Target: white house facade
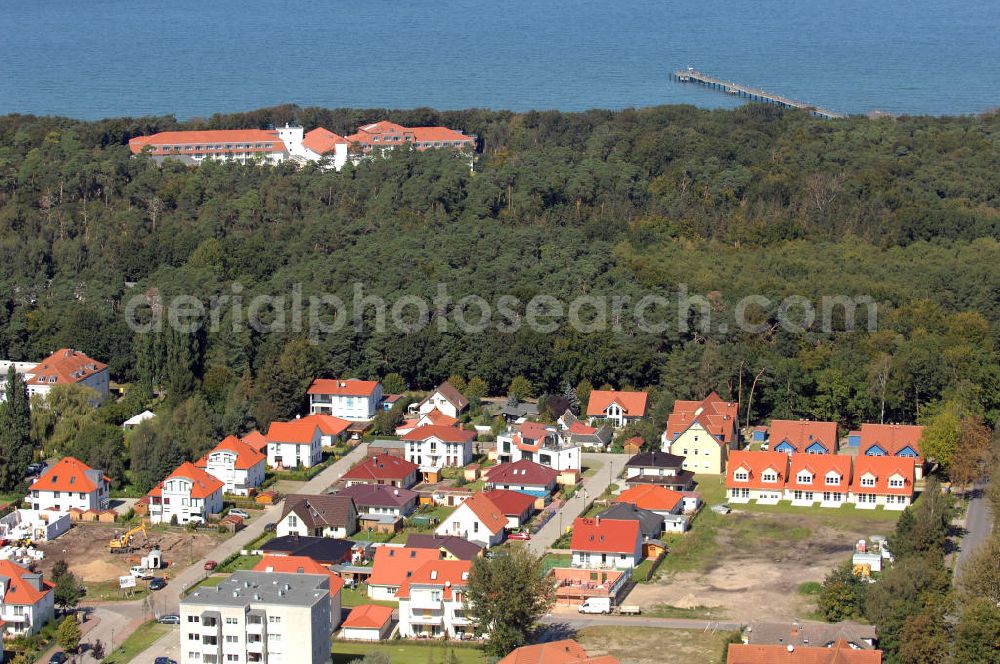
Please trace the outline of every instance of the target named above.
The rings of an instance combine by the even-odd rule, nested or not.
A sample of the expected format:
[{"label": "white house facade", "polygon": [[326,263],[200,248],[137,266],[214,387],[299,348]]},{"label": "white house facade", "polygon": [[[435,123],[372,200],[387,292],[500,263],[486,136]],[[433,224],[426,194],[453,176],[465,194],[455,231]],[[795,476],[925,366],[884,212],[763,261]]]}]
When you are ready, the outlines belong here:
[{"label": "white house facade", "polygon": [[102,471],[91,468],[82,462],[72,457],[66,457],[45,470],[41,476],[31,484],[26,501],[30,503],[32,510],[66,513],[73,509],[85,511],[108,509],[110,501],[110,480]]},{"label": "white house facade", "polygon": [[150,521],[154,523],[172,523],[176,519],[177,524],[182,525],[192,522],[207,522],[211,515],[221,513],[223,505],[223,483],[203,470],[186,461],[148,494],[149,502],[148,508]]}]

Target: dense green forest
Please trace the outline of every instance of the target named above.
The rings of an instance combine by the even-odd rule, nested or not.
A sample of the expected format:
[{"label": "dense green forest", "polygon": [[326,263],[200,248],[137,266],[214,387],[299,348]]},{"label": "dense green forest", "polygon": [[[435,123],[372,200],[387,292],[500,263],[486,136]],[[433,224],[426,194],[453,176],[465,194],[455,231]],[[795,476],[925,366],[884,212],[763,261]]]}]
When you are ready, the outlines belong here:
[{"label": "dense green forest", "polygon": [[[750,421],[793,416],[834,419],[849,427],[867,420],[922,420],[948,402],[994,423],[1000,410],[1000,373],[996,353],[1000,315],[1000,114],[976,117],[820,120],[770,107],[750,105],[729,112],[676,107],[578,113],[451,112],[277,108],[184,123],[167,116],[86,122],[54,117],[0,116],[0,357],[37,360],[61,345],[74,347],[110,364],[115,379],[163,391],[189,422],[209,417],[208,437],[296,413],[312,376],[401,374],[410,388],[428,388],[451,374],[484,379],[492,394],[505,394],[513,377],[525,376],[538,394],[561,391],[567,383],[651,388],[661,414],[675,398],[701,397],[711,389],[744,401],[756,375]],[[134,293],[190,294],[206,300],[241,285],[244,297],[287,294],[299,283],[305,296],[330,291],[348,300],[357,281],[371,294],[432,296],[441,282],[453,297],[554,296],[669,294],[681,287],[707,296],[725,322],[739,298],[756,293],[775,300],[796,294],[818,303],[823,295],[869,295],[879,303],[877,330],[789,332],[774,324],[755,334],[720,325],[647,333],[626,322],[616,330],[463,334],[430,326],[413,334],[349,327],[311,343],[301,331],[265,334],[223,323],[219,332],[134,334],[124,322],[123,307]],[[129,137],[168,129],[260,127],[292,120],[346,134],[362,123],[384,118],[410,125],[442,123],[479,137],[475,171],[449,151],[398,151],[334,173],[311,167],[209,164],[194,168],[130,158]],[[777,311],[758,311],[765,324],[776,320]]]}]

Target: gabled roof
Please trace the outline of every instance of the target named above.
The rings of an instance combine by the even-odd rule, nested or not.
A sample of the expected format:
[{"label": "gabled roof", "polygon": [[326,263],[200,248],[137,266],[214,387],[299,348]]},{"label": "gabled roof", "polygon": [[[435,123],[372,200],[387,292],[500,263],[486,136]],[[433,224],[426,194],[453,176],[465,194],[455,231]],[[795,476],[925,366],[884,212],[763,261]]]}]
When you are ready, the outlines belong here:
[{"label": "gabled roof", "polygon": [[544,486],[548,486],[558,478],[559,473],[552,468],[539,464],[527,459],[523,459],[515,462],[500,464],[491,468],[486,469],[488,483],[498,484]]},{"label": "gabled roof", "polygon": [[[416,142],[453,142],[472,143],[474,139],[455,130],[438,126],[416,127],[407,127],[387,121],[380,121],[359,127],[357,132],[347,137],[350,142],[356,142],[366,145],[376,144],[381,145],[394,143],[386,139],[398,137],[396,144],[402,144],[409,140]],[[381,140],[375,141],[377,135]]]},{"label": "gabled roof", "polygon": [[520,516],[534,508],[535,498],[524,493],[509,490],[495,489],[484,493],[500,510],[505,516]]},{"label": "gabled roof", "polygon": [[129,142],[129,148],[133,154],[139,154],[145,146],[174,145],[187,145],[200,144],[207,149],[207,144],[258,143],[267,144],[270,151],[277,152],[282,152],[286,150],[284,143],[279,139],[276,131],[270,130],[248,129],[239,129],[235,130],[200,130],[160,132],[156,134],[131,138]]},{"label": "gabled roof", "polygon": [[882,664],[882,652],[877,650],[853,649],[848,642],[841,639],[835,642],[832,647],[792,646],[777,644],[757,644],[753,645],[743,644],[729,644],[726,664]]},{"label": "gabled roof", "polygon": [[667,432],[667,439],[673,441],[676,434],[681,434],[697,422],[721,444],[726,444],[732,441],[735,434],[735,422],[738,412],[738,403],[723,401],[714,390],[710,395],[700,402],[679,400],[675,402],[672,414],[668,417]]},{"label": "gabled roof", "polygon": [[255,429],[241,438],[241,440],[259,452],[266,452],[267,439],[259,430]]},{"label": "gabled roof", "polygon": [[[786,453],[770,451],[761,451],[740,450],[730,452],[727,468],[726,486],[730,488],[743,487],[754,489],[784,489],[788,474],[789,458]],[[774,470],[778,476],[775,482],[764,482],[761,475],[768,469]],[[736,481],[734,477],[736,470],[745,469],[748,473],[748,481]]]},{"label": "gabled roof", "polygon": [[32,483],[29,490],[36,491],[59,491],[89,493],[96,490],[101,480],[109,484],[111,480],[100,471],[91,468],[81,461],[73,457],[65,457],[55,464],[47,468],[40,477]]},{"label": "gabled roof", "polygon": [[[850,456],[838,454],[813,454],[797,453],[791,455],[786,488],[795,490],[830,491],[845,493],[849,492],[852,465]],[[826,485],[826,477],[832,471],[841,477],[839,485]],[[799,476],[803,470],[810,472],[814,477],[811,484],[799,483]]]},{"label": "gabled roof", "polygon": [[488,497],[483,493],[476,493],[467,499],[459,506],[458,510],[465,508],[471,510],[476,517],[491,534],[495,535],[503,531],[506,526],[507,522],[505,513]]},{"label": "gabled roof", "polygon": [[303,146],[316,153],[321,155],[334,150],[338,144],[348,145],[349,143],[345,138],[324,128],[320,127],[307,132],[304,136],[302,142]]},{"label": "gabled roof", "polygon": [[772,420],[770,427],[770,446],[772,450],[782,443],[788,443],[795,452],[804,452],[815,443],[819,443],[831,453],[837,449],[837,422],[798,420]]},{"label": "gabled roof", "polygon": [[295,513],[298,517],[308,528],[343,527],[351,525],[352,515],[357,514],[351,496],[321,494],[319,495],[290,495],[285,499],[281,517],[282,521],[289,513]]},{"label": "gabled roof", "polygon": [[380,383],[377,381],[370,381],[354,379],[315,379],[309,388],[308,394],[372,397]]},{"label": "gabled roof", "polygon": [[350,540],[292,535],[275,537],[259,546],[266,553],[272,553],[310,558],[323,564],[339,564],[351,558],[351,552],[353,544]]},{"label": "gabled roof", "polygon": [[438,549],[430,549],[390,546],[379,546],[375,550],[372,572],[368,581],[369,585],[400,587],[410,575],[426,562],[439,560],[440,554]]},{"label": "gabled roof", "polygon": [[642,509],[656,511],[673,511],[683,500],[683,493],[661,486],[645,484],[635,486],[622,492],[614,502],[631,504]]},{"label": "gabled roof", "polygon": [[214,448],[197,461],[194,464],[200,468],[206,468],[211,455],[217,452],[231,452],[236,455],[235,464],[235,469],[246,470],[266,460],[266,456],[255,449],[235,436],[231,435],[225,438]]},{"label": "gabled roof", "polygon": [[306,421],[304,417],[286,422],[271,422],[266,436],[268,443],[303,444],[309,445],[313,440],[319,427],[315,421]]},{"label": "gabled roof", "polygon": [[[855,458],[854,467],[854,475],[851,487],[853,492],[912,496],[914,491],[915,473],[915,460],[911,457],[883,456],[866,456],[860,455]],[[903,487],[889,487],[889,479],[895,475],[900,475],[904,481]],[[862,487],[862,479],[869,474],[873,475],[875,479],[875,487]]]},{"label": "gabled roof", "polygon": [[640,508],[628,502],[617,502],[598,514],[602,520],[633,520],[639,522],[642,533],[657,537],[662,533],[664,524],[664,517],[651,510]]},{"label": "gabled roof", "polygon": [[299,419],[299,421],[314,424],[318,427],[322,435],[329,436],[337,436],[344,432],[351,426],[352,422],[341,418],[326,414],[310,414]]},{"label": "gabled roof", "polygon": [[326,575],[329,579],[331,597],[335,595],[344,587],[344,582],[341,577],[310,557],[301,556],[264,555],[259,563],[254,567],[252,571],[271,573],[290,573]]},{"label": "gabled roof", "polygon": [[554,437],[556,432],[555,428],[550,425],[532,421],[526,421],[519,425],[518,430],[512,435],[512,440],[519,449],[532,452],[538,451],[542,446],[545,439],[550,436]]},{"label": "gabled roof", "polygon": [[356,484],[337,491],[336,495],[350,497],[359,508],[371,506],[399,508],[417,500],[418,494],[414,491],[405,488],[374,484]]},{"label": "gabled roof", "polygon": [[223,489],[225,484],[190,462],[185,462],[149,492],[148,496],[161,496],[164,483],[173,479],[186,479],[193,483],[190,493],[190,498],[203,499]]},{"label": "gabled roof", "polygon": [[381,630],[392,619],[393,607],[377,605],[370,604],[356,605],[342,624],[342,628],[347,629],[376,629]]},{"label": "gabled roof", "polygon": [[919,444],[925,427],[919,425],[881,424],[863,423],[860,432],[861,439],[860,444],[860,454],[864,454],[873,445],[877,445],[889,455],[895,455],[907,447],[911,447],[920,458],[923,454]]},{"label": "gabled roof", "polygon": [[581,421],[577,420],[569,425],[566,429],[570,434],[587,435],[592,435],[597,433],[597,429],[588,425]]},{"label": "gabled roof", "polygon": [[406,441],[423,441],[432,438],[437,438],[443,442],[454,443],[465,443],[473,440],[477,434],[473,431],[469,431],[449,426],[425,425],[412,430],[401,438]]},{"label": "gabled roof", "polygon": [[598,518],[577,518],[574,522],[570,548],[574,551],[605,553],[623,553],[630,554],[635,552],[637,545],[641,540],[639,522],[634,520],[618,520]]},{"label": "gabled roof", "polygon": [[587,409],[587,416],[601,417],[612,403],[617,403],[628,417],[644,417],[646,413],[648,397],[648,392],[617,391],[593,390],[590,396]]},{"label": "gabled roof", "polygon": [[418,470],[417,465],[404,459],[386,454],[380,454],[370,457],[353,467],[343,475],[341,479],[368,480],[404,480]]},{"label": "gabled roof", "polygon": [[626,463],[626,467],[653,468],[663,468],[682,469],[685,458],[658,450],[654,450],[647,452],[641,452],[631,457]]},{"label": "gabled roof", "polygon": [[440,395],[456,408],[456,412],[462,412],[469,404],[468,399],[463,395],[453,386],[447,381],[443,381],[430,395],[420,402],[420,406],[424,404],[436,393]]},{"label": "gabled roof", "polygon": [[75,384],[89,377],[106,369],[107,365],[92,359],[82,352],[67,348],[61,348],[40,362],[29,371],[33,376],[25,381],[27,385]]},{"label": "gabled roof", "polygon": [[525,646],[516,649],[498,662],[498,664],[619,664],[619,660],[611,656],[590,657],[579,643],[571,639],[566,639],[540,644]]},{"label": "gabled roof", "polygon": [[54,584],[44,580],[41,576],[8,560],[0,560],[0,577],[7,579],[7,589],[4,598],[4,604],[11,605],[34,605],[49,593],[54,588]]},{"label": "gabled roof", "polygon": [[483,547],[475,543],[456,536],[414,533],[409,535],[406,541],[406,547],[410,548],[431,549],[438,550],[443,549],[456,558],[463,560],[472,560],[480,555]]},{"label": "gabled roof", "polygon": [[472,562],[463,560],[433,560],[425,563],[414,572],[400,587],[395,596],[399,599],[408,599],[410,590],[413,586],[434,587],[439,587],[443,589],[442,595],[444,600],[452,600],[455,588],[463,588],[467,585],[472,567]]},{"label": "gabled roof", "polygon": [[458,418],[452,417],[445,414],[436,408],[418,418],[406,420],[397,429],[407,428],[412,430],[420,426],[424,426],[431,425],[445,427],[453,427],[460,422]]}]

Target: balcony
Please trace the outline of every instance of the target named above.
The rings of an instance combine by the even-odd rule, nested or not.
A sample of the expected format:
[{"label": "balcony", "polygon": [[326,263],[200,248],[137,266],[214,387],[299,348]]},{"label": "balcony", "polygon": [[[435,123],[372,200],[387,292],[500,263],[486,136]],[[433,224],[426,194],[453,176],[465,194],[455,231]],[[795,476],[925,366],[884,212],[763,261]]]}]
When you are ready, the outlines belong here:
[{"label": "balcony", "polygon": [[257,622],[248,621],[246,624],[246,632],[249,634],[262,634],[266,631],[264,630],[265,624],[263,621]]},{"label": "balcony", "polygon": [[440,611],[442,608],[441,598],[436,599],[425,593],[412,593],[410,604],[411,612],[414,612],[418,610],[433,610]]},{"label": "balcony", "polygon": [[410,615],[410,623],[416,625],[441,626],[443,621],[443,616],[440,614],[430,614],[416,613]]}]

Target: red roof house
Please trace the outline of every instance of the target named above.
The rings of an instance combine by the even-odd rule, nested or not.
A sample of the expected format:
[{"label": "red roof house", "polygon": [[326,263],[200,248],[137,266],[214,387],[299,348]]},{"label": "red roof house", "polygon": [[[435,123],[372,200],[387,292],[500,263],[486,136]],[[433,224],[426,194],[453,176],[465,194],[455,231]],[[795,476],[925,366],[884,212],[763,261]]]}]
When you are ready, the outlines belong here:
[{"label": "red roof house", "polygon": [[780,452],[739,450],[731,452],[727,469],[726,484],[730,501],[746,503],[753,499],[759,503],[774,504],[783,498],[788,475],[789,459],[788,455]]},{"label": "red roof house", "polygon": [[647,410],[648,394],[644,392],[601,390],[593,390],[590,395],[587,408],[587,416],[593,420],[606,420],[619,427],[645,417]]},{"label": "red roof house", "polygon": [[608,568],[625,569],[635,567],[642,559],[642,539],[639,520],[616,520],[597,518],[577,518],[574,522],[570,547],[572,552],[572,566],[596,569]]},{"label": "red roof house", "polygon": [[404,459],[386,454],[379,454],[370,457],[353,467],[343,475],[342,479],[347,481],[348,486],[355,484],[381,484],[404,488],[409,488],[416,483],[418,474],[418,465]]}]

